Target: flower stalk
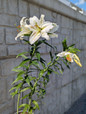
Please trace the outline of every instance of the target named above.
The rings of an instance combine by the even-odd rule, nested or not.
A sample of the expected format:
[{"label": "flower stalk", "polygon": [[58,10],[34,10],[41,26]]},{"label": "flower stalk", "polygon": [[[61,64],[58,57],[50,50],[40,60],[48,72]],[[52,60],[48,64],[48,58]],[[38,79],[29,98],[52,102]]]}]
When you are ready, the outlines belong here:
[{"label": "flower stalk", "polygon": [[[52,73],[59,75],[60,72],[62,74],[64,70],[63,65],[59,62],[62,61],[64,65],[65,64],[67,68],[70,68],[70,62],[71,64],[74,60],[80,67],[82,66],[79,58],[76,54],[79,50],[72,45],[68,46],[67,45],[66,41],[65,39],[62,43],[63,47],[63,52],[59,53],[56,52],[58,51],[56,46],[53,46],[45,41],[48,40],[51,38],[53,38],[58,36],[55,32],[57,31],[59,26],[55,23],[54,23],[47,21],[44,20],[44,15],[41,15],[40,19],[39,19],[35,16],[28,19],[25,17],[22,18],[20,22],[20,30],[21,30],[18,34],[15,39],[16,39],[16,41],[19,36],[21,40],[25,41],[25,43],[29,45],[30,49],[30,51],[28,52],[23,52],[17,55],[17,57],[22,57],[23,59],[23,61],[17,66],[12,70],[16,72],[17,72],[17,77],[15,81],[11,84],[14,84],[10,91],[15,90],[15,92],[12,92],[11,95],[13,96],[18,95],[17,108],[17,114],[18,114],[20,108],[24,109],[23,110],[22,114],[24,114],[28,111],[29,114],[33,114],[35,111],[35,110],[39,109],[39,104],[38,99],[43,99],[46,93],[46,87],[48,83],[50,78],[49,78]],[[42,47],[41,44],[44,44],[48,46],[54,51],[50,52],[52,51],[49,52],[50,61],[49,63],[42,57],[40,52],[39,49],[40,48]],[[19,103],[21,99],[26,99],[26,98],[30,99],[28,103],[20,104]],[[29,41],[25,39],[21,38],[25,36],[29,36]],[[33,75],[30,74],[34,72],[38,72],[38,76],[36,75],[37,73],[36,73]],[[27,90],[27,94],[23,96],[21,96],[22,93],[26,93]],[[46,39],[44,40],[38,40],[42,37]],[[26,24],[28,20],[30,24]],[[36,96],[36,98],[33,97]],[[26,55],[27,54],[29,55]]]}]

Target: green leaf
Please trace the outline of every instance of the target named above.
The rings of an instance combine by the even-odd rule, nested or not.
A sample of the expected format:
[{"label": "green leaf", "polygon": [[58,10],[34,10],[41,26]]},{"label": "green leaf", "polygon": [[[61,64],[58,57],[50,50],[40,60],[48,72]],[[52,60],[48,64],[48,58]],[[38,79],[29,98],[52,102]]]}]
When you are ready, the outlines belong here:
[{"label": "green leaf", "polygon": [[50,52],[51,62],[53,60],[53,56],[51,50]]},{"label": "green leaf", "polygon": [[22,82],[18,84],[11,88],[10,91],[12,91],[14,89],[18,90],[22,85]]},{"label": "green leaf", "polygon": [[26,81],[29,86],[30,84],[30,79],[28,78],[27,77]]},{"label": "green leaf", "polygon": [[29,107],[29,105],[27,104],[22,104],[18,107],[20,108],[25,107]]},{"label": "green leaf", "polygon": [[63,73],[63,72],[60,68],[59,70],[62,75]]},{"label": "green leaf", "polygon": [[40,56],[40,62],[43,68],[47,67],[46,66],[45,62],[46,64],[46,61],[42,58]]},{"label": "green leaf", "polygon": [[44,70],[41,70],[39,74],[39,77],[43,76],[44,72]]},{"label": "green leaf", "polygon": [[25,64],[31,60],[29,58],[24,60],[15,68],[20,68],[24,66],[24,64]]},{"label": "green leaf", "polygon": [[28,107],[28,103],[24,108],[22,114],[25,114],[26,113],[29,106]]},{"label": "green leaf", "polygon": [[49,75],[47,74],[46,73],[45,77],[47,81],[48,83],[49,81]]},{"label": "green leaf", "polygon": [[67,59],[65,63],[64,59],[63,62],[65,64],[68,69],[70,69],[70,66],[66,63],[68,63]]},{"label": "green leaf", "polygon": [[45,40],[43,43],[50,47],[54,49],[54,47],[46,42]]},{"label": "green leaf", "polygon": [[32,64],[38,66],[39,66],[39,65],[37,61],[32,61],[31,65]]},{"label": "green leaf", "polygon": [[29,81],[31,81],[29,77],[26,79],[27,84],[32,88],[33,88],[33,84]]},{"label": "green leaf", "polygon": [[68,48],[71,53],[75,53],[80,52],[80,50],[76,48],[72,47],[70,47]]},{"label": "green leaf", "polygon": [[70,47],[74,47],[76,45],[74,44],[71,45],[67,47],[69,48]]},{"label": "green leaf", "polygon": [[30,109],[29,114],[34,114],[32,109]]},{"label": "green leaf", "polygon": [[31,88],[29,87],[27,87],[23,89],[19,92],[23,92]]},{"label": "green leaf", "polygon": [[40,53],[37,52],[36,55],[37,58],[40,62]]},{"label": "green leaf", "polygon": [[63,51],[66,51],[64,50],[68,49],[66,40],[65,38],[62,42],[63,47]]},{"label": "green leaf", "polygon": [[16,89],[16,87],[12,87],[9,91],[13,91],[12,90]]},{"label": "green leaf", "polygon": [[52,70],[54,73],[58,75],[59,73],[53,70]]},{"label": "green leaf", "polygon": [[36,45],[38,46],[43,43],[45,42],[45,38],[44,40],[39,40]]},{"label": "green leaf", "polygon": [[51,64],[51,60],[48,64],[47,62],[47,66]]},{"label": "green leaf", "polygon": [[25,72],[26,71],[23,71],[19,72],[17,76],[20,77],[18,76],[22,76]]},{"label": "green leaf", "polygon": [[29,94],[26,95],[20,99],[25,99],[29,97]]},{"label": "green leaf", "polygon": [[16,69],[16,67],[13,69],[11,70],[17,72],[22,72],[24,70],[18,69]]},{"label": "green leaf", "polygon": [[11,94],[13,98],[17,93],[18,95],[18,90],[16,90],[16,91],[11,93],[10,96]]},{"label": "green leaf", "polygon": [[23,52],[19,54],[15,57],[18,58],[20,56],[26,59],[29,58],[23,54],[27,54],[29,52]]},{"label": "green leaf", "polygon": [[36,110],[34,109],[39,109],[39,107],[38,102],[34,100],[33,103],[35,105],[33,109]]},{"label": "green leaf", "polygon": [[47,72],[48,76],[49,75],[52,73],[52,69],[49,68]]},{"label": "green leaf", "polygon": [[37,78],[35,77],[29,76],[30,81],[35,80]]},{"label": "green leaf", "polygon": [[[57,65],[53,66],[59,70],[62,75],[64,70],[65,69],[60,69]],[[59,73],[58,72],[58,74],[59,74]]]},{"label": "green leaf", "polygon": [[12,85],[17,82],[20,81],[24,80],[22,79],[24,78],[20,76],[16,78],[17,79],[13,81]]}]

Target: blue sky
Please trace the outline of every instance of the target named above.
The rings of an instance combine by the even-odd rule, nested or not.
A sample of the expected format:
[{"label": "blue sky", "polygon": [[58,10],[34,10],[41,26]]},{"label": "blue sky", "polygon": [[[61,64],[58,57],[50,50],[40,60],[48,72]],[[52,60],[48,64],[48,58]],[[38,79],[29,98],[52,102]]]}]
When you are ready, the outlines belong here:
[{"label": "blue sky", "polygon": [[86,12],[86,2],[83,2],[86,0],[70,0],[71,2],[75,4],[79,7],[85,10]]}]

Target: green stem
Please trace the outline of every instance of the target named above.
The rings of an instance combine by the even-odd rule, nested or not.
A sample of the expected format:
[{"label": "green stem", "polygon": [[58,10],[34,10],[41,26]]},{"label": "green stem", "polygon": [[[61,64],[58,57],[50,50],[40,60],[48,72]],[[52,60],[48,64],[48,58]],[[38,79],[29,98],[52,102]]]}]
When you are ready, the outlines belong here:
[{"label": "green stem", "polygon": [[30,97],[29,102],[28,114],[30,112],[31,104],[32,101]]},{"label": "green stem", "polygon": [[[28,113],[30,113],[31,106],[32,100],[32,94],[29,99],[29,104]],[[29,63],[30,64],[31,61],[32,63],[32,59],[35,53],[36,49],[36,45],[35,44],[34,49],[32,53],[31,59]],[[31,66],[29,66],[29,67],[30,67]]]},{"label": "green stem", "polygon": [[33,88],[35,88],[37,84],[37,83],[39,80],[47,70],[48,68],[56,64],[56,61],[60,58],[56,58],[53,62],[50,62],[48,66],[46,68],[42,73],[41,76],[40,74],[36,81]]},{"label": "green stem", "polygon": [[19,108],[19,104],[20,96],[20,92],[18,95],[17,106],[17,114],[18,114]]}]

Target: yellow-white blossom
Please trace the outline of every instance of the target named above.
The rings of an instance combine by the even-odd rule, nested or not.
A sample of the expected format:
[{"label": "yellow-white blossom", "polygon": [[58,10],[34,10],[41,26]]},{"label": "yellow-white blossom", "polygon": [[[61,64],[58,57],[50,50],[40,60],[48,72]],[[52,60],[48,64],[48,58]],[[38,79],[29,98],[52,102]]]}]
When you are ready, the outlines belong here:
[{"label": "yellow-white blossom", "polygon": [[20,28],[21,30],[20,31],[15,38],[16,41],[19,36],[20,38],[27,34],[30,34],[31,32],[29,28],[30,25],[27,24],[27,21],[30,21],[25,17],[23,17],[20,22]]},{"label": "yellow-white blossom", "polygon": [[56,55],[59,57],[66,57],[66,58],[69,62],[73,62],[74,60],[81,68],[82,66],[81,62],[80,64],[80,59],[79,58],[76,54],[64,51]]},{"label": "yellow-white blossom", "polygon": [[[54,23],[47,21],[44,20],[44,15],[41,15],[40,19],[39,19],[35,16],[32,17],[28,19],[25,17],[22,18],[20,22],[20,26],[21,30],[16,37],[15,39],[16,41],[19,36],[20,38],[24,36],[25,35],[30,35],[29,39],[30,43],[30,44],[34,44],[40,37],[46,38],[44,39],[49,40],[51,38],[57,37],[59,36],[55,33],[54,32],[60,27],[55,23]],[[27,24],[27,22],[28,20],[29,24]]]},{"label": "yellow-white blossom", "polygon": [[32,30],[32,34],[30,36],[29,40],[31,44],[35,43],[40,37],[42,37],[46,39],[47,40],[51,39],[49,38],[52,37],[50,38],[57,37],[58,37],[58,35],[54,33],[58,28],[59,26],[57,24],[47,21],[44,20],[44,15],[41,15],[40,19],[39,19],[35,16],[34,16],[29,19],[30,25],[29,27],[31,28],[29,28],[30,30],[31,32]]}]

